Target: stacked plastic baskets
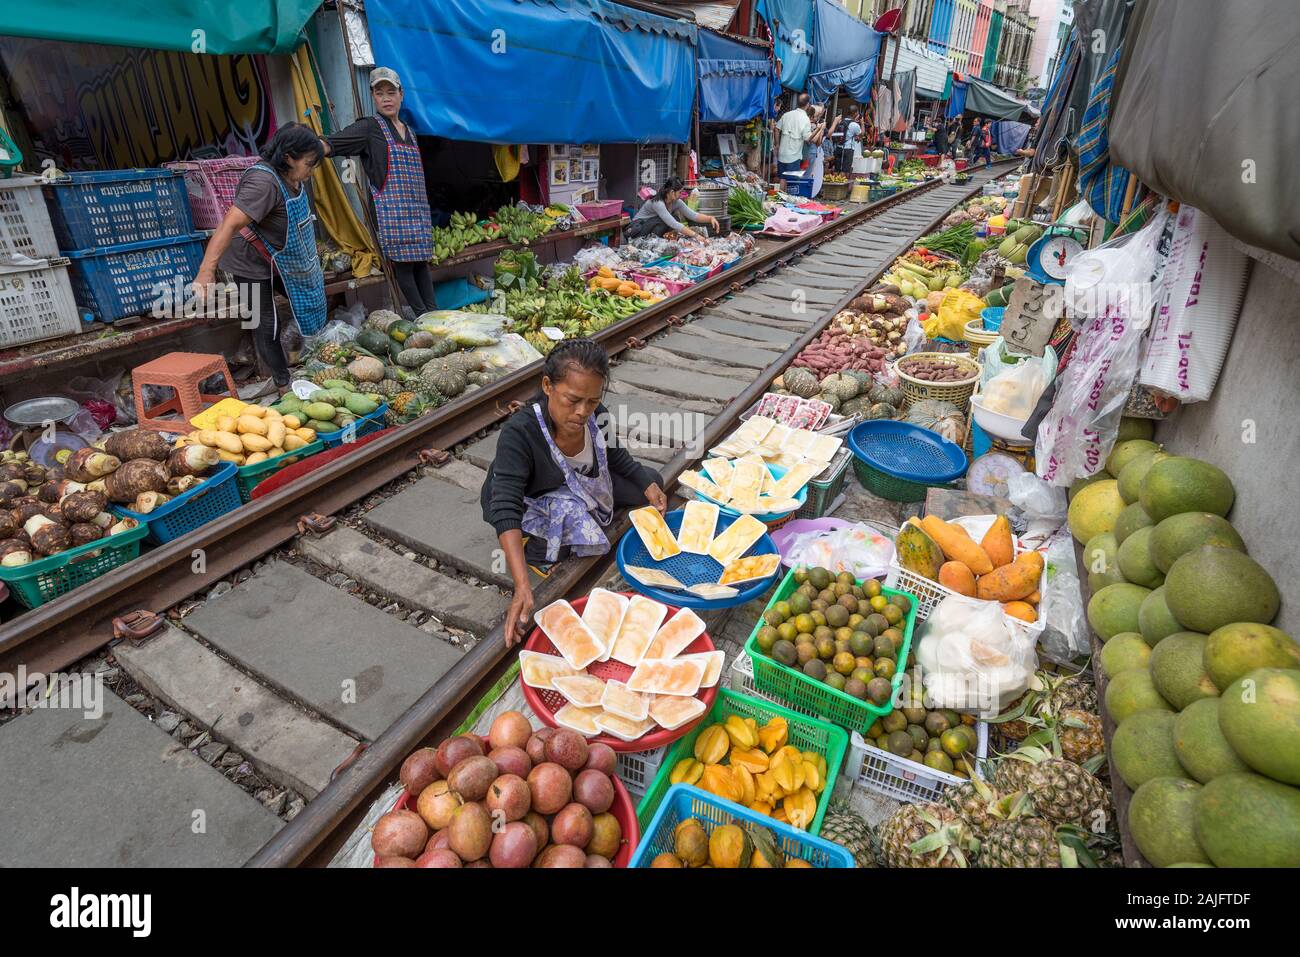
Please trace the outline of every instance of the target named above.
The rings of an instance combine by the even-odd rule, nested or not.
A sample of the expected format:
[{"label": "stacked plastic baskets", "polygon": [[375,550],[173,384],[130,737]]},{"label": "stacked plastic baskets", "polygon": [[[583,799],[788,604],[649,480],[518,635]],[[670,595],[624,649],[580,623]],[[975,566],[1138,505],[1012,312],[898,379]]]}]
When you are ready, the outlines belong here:
[{"label": "stacked plastic baskets", "polygon": [[101,321],[111,323],[130,316],[154,315],[179,305],[167,292],[192,281],[202,258],[204,236],[194,231],[187,191],[181,174],[166,169],[137,169],[70,174],[43,187],[55,236],[64,255],[70,259],[72,287],[77,301]]},{"label": "stacked plastic baskets", "polygon": [[[41,179],[33,176],[14,176],[0,180],[0,348],[53,338],[79,332],[81,327],[68,274],[68,260],[59,258],[59,247],[41,191]],[[23,258],[44,263],[19,265]]]}]

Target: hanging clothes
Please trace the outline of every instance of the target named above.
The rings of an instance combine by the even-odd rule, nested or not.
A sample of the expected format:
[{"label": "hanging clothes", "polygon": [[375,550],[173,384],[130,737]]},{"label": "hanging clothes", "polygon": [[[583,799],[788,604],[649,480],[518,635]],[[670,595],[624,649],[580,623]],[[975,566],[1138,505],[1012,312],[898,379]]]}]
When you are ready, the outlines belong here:
[{"label": "hanging clothes", "polygon": [[1079,191],[1095,213],[1111,223],[1118,223],[1123,215],[1124,201],[1132,174],[1112,161],[1109,149],[1108,129],[1110,117],[1110,107],[1116,71],[1122,51],[1122,45],[1114,50],[1106,67],[1091,94],[1076,144],[1079,156]]}]

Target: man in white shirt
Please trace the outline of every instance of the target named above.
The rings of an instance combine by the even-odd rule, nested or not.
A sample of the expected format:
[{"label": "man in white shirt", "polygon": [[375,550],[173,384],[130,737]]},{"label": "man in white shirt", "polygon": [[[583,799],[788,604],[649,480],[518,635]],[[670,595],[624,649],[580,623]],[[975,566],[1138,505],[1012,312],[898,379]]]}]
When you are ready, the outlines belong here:
[{"label": "man in white shirt", "polygon": [[778,171],[782,174],[799,171],[803,162],[804,144],[812,138],[813,130],[812,124],[807,112],[809,98],[806,93],[800,93],[795,105],[782,116],[778,123]]}]

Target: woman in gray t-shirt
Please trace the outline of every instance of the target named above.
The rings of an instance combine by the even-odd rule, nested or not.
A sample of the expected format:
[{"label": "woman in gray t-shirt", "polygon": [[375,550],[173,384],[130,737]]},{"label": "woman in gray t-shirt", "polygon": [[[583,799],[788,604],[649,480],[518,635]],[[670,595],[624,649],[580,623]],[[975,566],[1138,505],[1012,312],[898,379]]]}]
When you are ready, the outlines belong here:
[{"label": "woman in gray t-shirt", "polygon": [[694,223],[708,223],[716,234],[720,229],[717,218],[699,214],[688,206],[681,197],[685,185],[680,178],[670,177],[656,194],[645,201],[634,216],[627,232],[628,239],[652,234],[660,237],[671,230],[690,236],[699,235],[675,217],[679,216]]}]

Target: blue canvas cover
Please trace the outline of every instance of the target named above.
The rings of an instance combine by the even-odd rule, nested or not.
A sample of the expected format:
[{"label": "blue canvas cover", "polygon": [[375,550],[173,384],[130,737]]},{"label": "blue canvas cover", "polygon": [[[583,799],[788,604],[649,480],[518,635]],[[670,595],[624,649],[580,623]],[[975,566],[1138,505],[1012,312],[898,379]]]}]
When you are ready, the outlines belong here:
[{"label": "blue canvas cover", "polygon": [[866,23],[851,14],[835,0],[815,0],[815,43],[807,90],[814,101],[827,100],[840,86],[844,87],[853,99],[863,102],[870,100],[880,46],[880,35]]},{"label": "blue canvas cover", "polygon": [[690,133],[695,82],[696,25],[599,0],[369,0],[367,14],[377,64],[394,68],[403,79],[406,108],[420,132],[460,140],[505,144],[540,143],[687,142]]},{"label": "blue canvas cover", "polygon": [[764,19],[774,39],[775,54],[780,66],[780,84],[787,89],[803,91],[807,83],[815,48],[814,25],[814,6],[811,0],[758,0],[757,14]]},{"label": "blue canvas cover", "polygon": [[946,114],[947,118],[953,118],[964,112],[968,87],[966,82],[953,79],[951,93]]},{"label": "blue canvas cover", "polygon": [[708,30],[701,30],[698,35],[697,60],[700,85],[699,109],[701,122],[743,122],[758,116],[773,116],[772,104],[779,88],[775,81],[775,68],[766,50],[730,39]]}]

